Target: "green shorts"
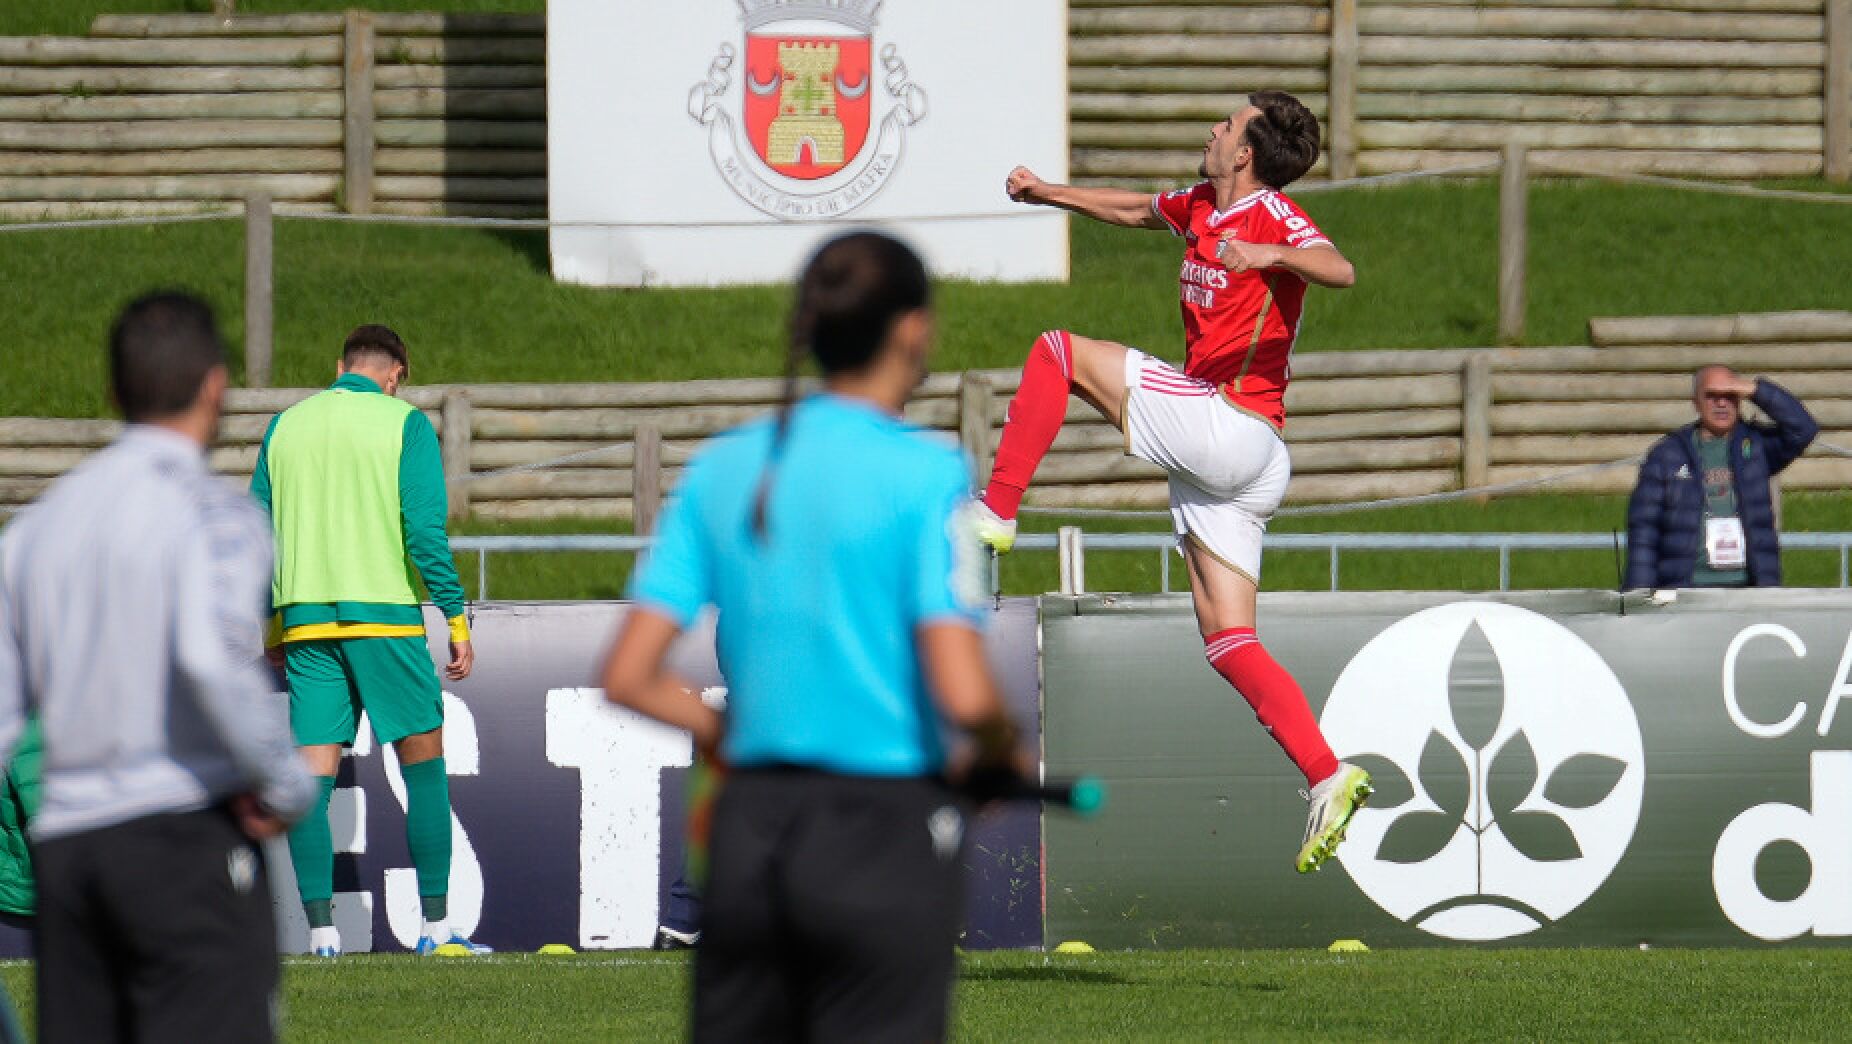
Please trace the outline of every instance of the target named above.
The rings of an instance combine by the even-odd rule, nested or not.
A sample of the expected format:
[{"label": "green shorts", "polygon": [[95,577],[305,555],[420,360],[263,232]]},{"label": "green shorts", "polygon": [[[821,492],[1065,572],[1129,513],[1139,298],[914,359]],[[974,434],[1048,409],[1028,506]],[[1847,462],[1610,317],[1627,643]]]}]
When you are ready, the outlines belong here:
[{"label": "green shorts", "polygon": [[424,636],[334,639],[290,642],[285,645],[292,734],[297,745],[352,744],[356,738],[359,714],[364,709],[377,739],[385,744],[438,728],[443,724],[442,689]]}]

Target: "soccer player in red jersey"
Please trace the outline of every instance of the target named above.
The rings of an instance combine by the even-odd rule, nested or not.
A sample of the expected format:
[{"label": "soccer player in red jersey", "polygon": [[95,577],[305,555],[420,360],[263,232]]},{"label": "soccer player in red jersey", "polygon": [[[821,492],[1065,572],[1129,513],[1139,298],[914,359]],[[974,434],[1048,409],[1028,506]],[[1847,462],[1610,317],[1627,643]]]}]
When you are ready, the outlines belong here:
[{"label": "soccer player in red jersey", "polygon": [[1032,350],[1009,411],[980,513],[979,534],[999,553],[1013,546],[1019,505],[1036,467],[1058,434],[1070,392],[1079,395],[1125,433],[1127,453],[1157,464],[1169,474],[1173,519],[1190,580],[1208,662],[1249,702],[1261,722],[1307,779],[1311,806],[1306,837],[1295,864],[1301,873],[1316,870],[1335,850],[1353,813],[1372,790],[1367,772],[1336,760],[1296,681],[1270,657],[1254,633],[1263,529],[1284,496],[1291,467],[1281,435],[1290,353],[1298,333],[1307,283],[1342,289],[1354,283],[1353,266],[1281,190],[1309,170],[1319,154],[1319,123],[1300,101],[1281,91],[1251,94],[1248,105],[1214,126],[1203,151],[1199,185],[1159,195],[1047,183],[1022,166],[1009,173],[1006,192],[1019,202],[1060,207],[1110,224],[1170,231],[1186,242],[1179,279],[1187,353],[1182,371],[1125,345],[1055,330],[1043,333]]}]

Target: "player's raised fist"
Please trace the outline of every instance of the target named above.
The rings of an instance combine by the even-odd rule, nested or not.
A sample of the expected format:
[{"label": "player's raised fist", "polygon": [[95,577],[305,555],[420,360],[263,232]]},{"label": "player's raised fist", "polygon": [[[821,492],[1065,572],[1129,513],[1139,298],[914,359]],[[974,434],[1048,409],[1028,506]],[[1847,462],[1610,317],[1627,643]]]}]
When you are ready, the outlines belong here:
[{"label": "player's raised fist", "polygon": [[1013,201],[1033,203],[1040,201],[1040,191],[1045,183],[1025,166],[1018,166],[1012,170],[1006,180],[1006,192]]}]

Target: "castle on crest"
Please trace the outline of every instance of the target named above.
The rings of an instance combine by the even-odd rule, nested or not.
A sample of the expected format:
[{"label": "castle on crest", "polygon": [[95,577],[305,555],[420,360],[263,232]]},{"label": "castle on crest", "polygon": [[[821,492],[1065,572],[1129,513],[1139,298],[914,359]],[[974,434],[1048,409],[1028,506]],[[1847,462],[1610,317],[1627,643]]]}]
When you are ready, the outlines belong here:
[{"label": "castle on crest", "polygon": [[766,158],[772,164],[782,165],[802,163],[804,146],[809,143],[812,164],[839,165],[845,162],[845,131],[833,104],[835,95],[832,83],[841,55],[837,44],[782,43],[777,46],[783,82],[776,115],[769,127]]}]

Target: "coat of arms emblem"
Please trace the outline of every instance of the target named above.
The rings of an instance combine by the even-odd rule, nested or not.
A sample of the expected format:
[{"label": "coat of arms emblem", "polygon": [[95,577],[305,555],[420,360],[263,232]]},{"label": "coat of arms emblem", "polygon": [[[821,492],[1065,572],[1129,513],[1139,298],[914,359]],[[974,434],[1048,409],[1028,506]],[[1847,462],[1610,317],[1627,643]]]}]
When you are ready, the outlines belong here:
[{"label": "coat of arms emblem", "polygon": [[760,211],[780,219],[824,219],[844,215],[869,202],[900,163],[906,128],[925,117],[925,91],[912,84],[893,44],[875,48],[876,15],[884,0],[737,0],[745,30],[743,67],[734,73],[741,51],[723,43],[704,80],[690,91],[689,114],[709,131],[709,148],[717,170],[737,195]]}]

